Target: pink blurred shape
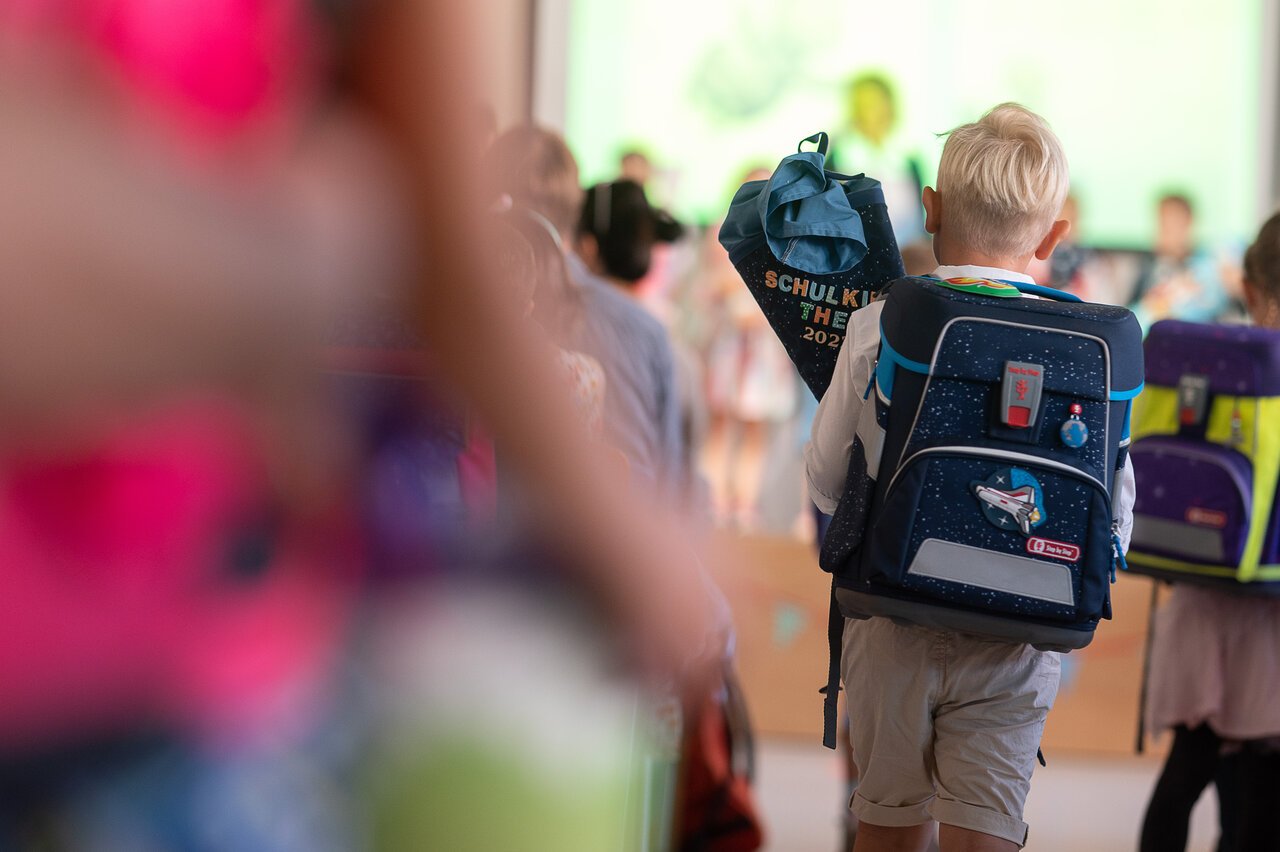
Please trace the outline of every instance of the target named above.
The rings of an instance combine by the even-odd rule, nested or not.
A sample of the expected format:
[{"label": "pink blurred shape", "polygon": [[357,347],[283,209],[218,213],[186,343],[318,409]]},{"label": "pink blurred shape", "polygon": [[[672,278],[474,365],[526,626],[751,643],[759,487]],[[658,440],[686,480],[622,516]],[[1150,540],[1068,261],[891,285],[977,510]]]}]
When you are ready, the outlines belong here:
[{"label": "pink blurred shape", "polygon": [[27,48],[60,41],[89,51],[120,79],[133,104],[151,117],[175,128],[190,141],[223,142],[247,132],[258,131],[294,114],[313,92],[318,80],[317,32],[306,4],[299,0],[0,0],[0,25],[11,39],[28,42]]},{"label": "pink blurred shape", "polygon": [[231,405],[204,401],[176,407],[135,425],[113,429],[94,446],[63,457],[9,459],[0,484],[0,749],[14,750],[48,741],[137,729],[161,728],[215,736],[234,735],[296,718],[300,699],[315,698],[346,619],[357,549],[351,525],[342,515],[300,521],[274,507],[260,451],[246,419]]}]

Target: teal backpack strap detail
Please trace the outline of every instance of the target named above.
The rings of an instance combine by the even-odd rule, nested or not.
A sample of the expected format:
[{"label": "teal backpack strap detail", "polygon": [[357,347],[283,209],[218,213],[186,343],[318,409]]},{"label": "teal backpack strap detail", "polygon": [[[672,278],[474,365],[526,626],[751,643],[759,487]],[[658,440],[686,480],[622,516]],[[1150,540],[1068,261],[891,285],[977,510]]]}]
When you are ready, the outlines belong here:
[{"label": "teal backpack strap detail", "polygon": [[820,131],[812,135],[804,138],[799,144],[797,148],[797,153],[804,153],[803,147],[806,142],[811,142],[815,143],[817,153],[825,157],[828,151],[829,143],[829,135],[824,131]]},{"label": "teal backpack strap detail", "polygon": [[[1111,401],[1133,400],[1141,394],[1145,386],[1145,382],[1140,384],[1135,388],[1127,390],[1112,390],[1109,397]],[[1126,417],[1125,436],[1128,432],[1128,425],[1129,419],[1127,414]]]},{"label": "teal backpack strap detail", "polygon": [[815,143],[815,151],[824,161],[824,173],[828,178],[838,181],[857,181],[865,179],[865,174],[851,175],[838,172],[825,168],[825,161],[829,146],[829,135],[824,131],[820,131],[801,140],[797,148],[798,155],[805,153],[803,145],[808,142]]},{"label": "teal backpack strap detail", "polygon": [[1021,282],[1006,282],[1017,288],[1020,292],[1053,300],[1066,302],[1083,303],[1082,299],[1074,294],[1041,285]]},{"label": "teal backpack strap detail", "polygon": [[929,364],[908,359],[898,353],[892,346],[885,335],[883,326],[880,330],[881,342],[880,349],[875,369],[875,382],[886,399],[892,400],[894,381],[894,371],[897,366],[909,371],[924,375],[929,375],[931,369]]}]

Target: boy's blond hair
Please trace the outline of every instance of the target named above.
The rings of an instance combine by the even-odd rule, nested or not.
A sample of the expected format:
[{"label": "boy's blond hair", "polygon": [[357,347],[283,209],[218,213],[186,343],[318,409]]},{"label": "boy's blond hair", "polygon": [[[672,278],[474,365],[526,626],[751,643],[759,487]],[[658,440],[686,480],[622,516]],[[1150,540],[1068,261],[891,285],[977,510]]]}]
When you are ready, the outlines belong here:
[{"label": "boy's blond hair", "polygon": [[1043,118],[1016,103],[1005,103],[991,109],[977,122],[959,126],[950,132],[939,165],[937,190],[943,201],[945,230],[958,243],[993,257],[1022,257],[1032,253],[1048,233],[1062,209],[1069,190],[1069,168],[1061,143]]}]

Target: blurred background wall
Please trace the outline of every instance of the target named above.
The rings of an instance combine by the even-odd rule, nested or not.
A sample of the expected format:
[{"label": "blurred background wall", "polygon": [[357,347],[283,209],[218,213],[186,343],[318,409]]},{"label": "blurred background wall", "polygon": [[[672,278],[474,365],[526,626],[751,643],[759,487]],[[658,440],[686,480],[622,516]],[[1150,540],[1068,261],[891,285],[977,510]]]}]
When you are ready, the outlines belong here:
[{"label": "blurred background wall", "polygon": [[[899,106],[897,131],[920,156],[929,179],[942,143],[935,136],[1002,100],[1017,100],[1050,117],[1071,158],[1075,188],[1084,206],[1083,236],[1093,244],[1132,248],[1148,242],[1154,227],[1149,210],[1159,192],[1175,189],[1195,197],[1214,241],[1241,242],[1275,200],[1276,6],[1263,0],[1227,0],[1221,3],[1089,0],[1055,7],[1030,6],[1010,0],[940,0],[872,5],[820,0],[803,9],[762,0],[710,0],[694,4],[665,0],[637,4],[576,0],[535,0],[534,115],[568,135],[588,182],[610,177],[620,151],[639,146],[665,167],[658,185],[675,212],[705,223],[722,211],[739,175],[751,166],[776,162],[801,137],[822,128],[837,134],[848,127],[846,88],[852,77],[871,70],[894,84]],[[504,0],[493,7],[531,5]],[[493,37],[511,38],[500,26]]]},{"label": "blurred background wall", "polygon": [[536,0],[488,0],[476,6],[477,12],[475,24],[483,29],[482,39],[492,47],[489,53],[493,63],[487,67],[488,76],[480,90],[490,93],[491,103],[500,128],[529,119],[532,110],[535,18],[539,4]]}]

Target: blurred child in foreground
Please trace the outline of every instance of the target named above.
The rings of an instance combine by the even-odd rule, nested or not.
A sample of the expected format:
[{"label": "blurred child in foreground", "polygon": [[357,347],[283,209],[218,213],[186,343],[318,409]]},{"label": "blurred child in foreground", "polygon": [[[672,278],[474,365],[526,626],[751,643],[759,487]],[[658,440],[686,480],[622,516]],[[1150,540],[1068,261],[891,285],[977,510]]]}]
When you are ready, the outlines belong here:
[{"label": "blurred child in foreground", "polygon": [[[537,490],[539,529],[563,556],[564,574],[615,624],[632,659],[670,679],[702,644],[709,610],[672,529],[609,478],[604,456],[589,443],[546,351],[516,318],[484,313],[495,281],[479,232],[480,193],[456,161],[470,123],[464,11],[450,4],[390,2],[325,26],[311,6],[286,0],[266,4],[91,2],[6,7],[0,112],[8,134],[0,162],[6,190],[0,213],[10,238],[0,252],[7,275],[3,343],[4,479],[19,490],[0,509],[9,588],[69,590],[65,577],[115,584],[128,608],[85,594],[63,604],[100,602],[93,619],[4,619],[4,691],[11,733],[0,748],[34,806],[8,797],[0,831],[53,848],[359,849],[360,829],[341,784],[292,760],[327,756],[307,735],[326,732],[342,653],[348,550],[315,545],[343,532],[351,446],[328,426],[343,420],[319,395],[309,363],[323,326],[367,295],[409,298],[439,368],[486,419],[507,457]],[[215,632],[167,604],[149,570],[219,623]],[[339,46],[340,88],[319,72],[322,31]],[[99,664],[108,636],[123,637],[146,653],[121,655],[126,669]],[[478,349],[468,317],[485,316],[489,345]],[[87,739],[125,744],[108,753],[78,750]],[[340,736],[335,766],[350,765],[352,738]],[[448,215],[434,215],[426,199],[449,198]],[[217,580],[186,583],[169,565]],[[243,618],[246,596],[269,603]],[[106,693],[124,698],[104,715]],[[300,546],[320,561],[291,558]],[[18,665],[33,646],[45,654]]]}]

